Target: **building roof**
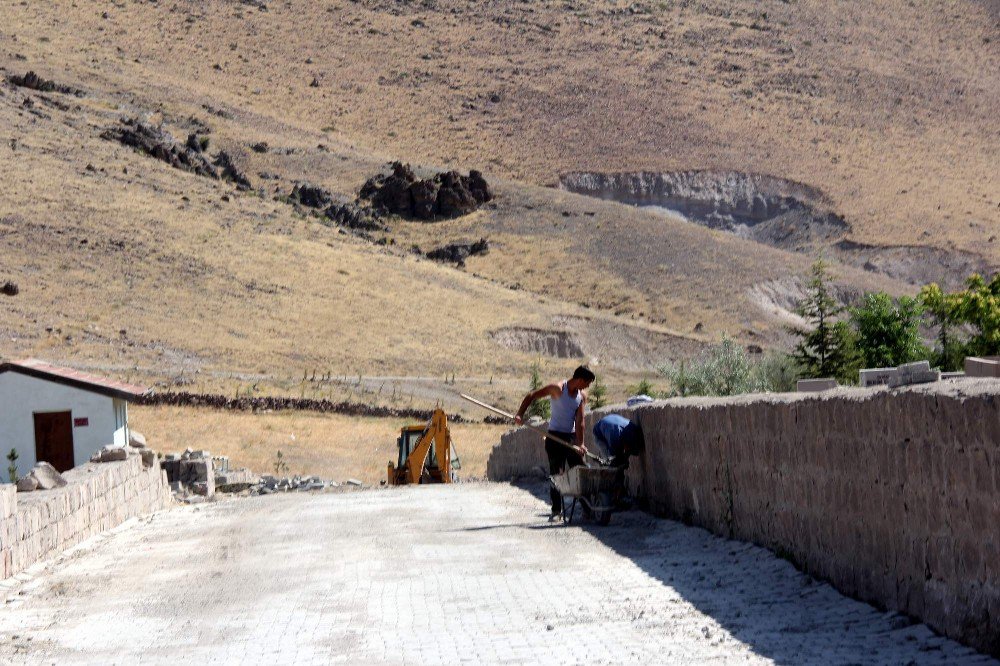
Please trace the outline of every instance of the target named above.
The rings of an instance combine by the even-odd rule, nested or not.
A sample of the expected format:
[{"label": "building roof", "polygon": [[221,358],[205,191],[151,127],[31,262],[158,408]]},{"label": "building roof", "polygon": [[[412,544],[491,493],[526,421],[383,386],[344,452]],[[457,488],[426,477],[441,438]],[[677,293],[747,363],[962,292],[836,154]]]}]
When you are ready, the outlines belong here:
[{"label": "building roof", "polygon": [[55,365],[36,359],[26,359],[0,363],[0,374],[7,372],[15,372],[25,375],[120,399],[135,399],[148,392],[148,388],[96,376],[73,369]]}]

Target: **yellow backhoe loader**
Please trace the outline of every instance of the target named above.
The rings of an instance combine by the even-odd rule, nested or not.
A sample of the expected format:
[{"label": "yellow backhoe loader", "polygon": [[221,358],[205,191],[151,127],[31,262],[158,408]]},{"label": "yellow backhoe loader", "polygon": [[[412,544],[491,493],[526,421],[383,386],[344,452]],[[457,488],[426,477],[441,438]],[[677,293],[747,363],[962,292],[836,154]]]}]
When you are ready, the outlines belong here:
[{"label": "yellow backhoe loader", "polygon": [[436,409],[428,423],[404,426],[397,441],[398,451],[398,459],[396,464],[388,462],[388,485],[396,485],[427,483],[451,483],[455,481],[454,471],[460,469],[460,461],[452,441],[445,411]]}]

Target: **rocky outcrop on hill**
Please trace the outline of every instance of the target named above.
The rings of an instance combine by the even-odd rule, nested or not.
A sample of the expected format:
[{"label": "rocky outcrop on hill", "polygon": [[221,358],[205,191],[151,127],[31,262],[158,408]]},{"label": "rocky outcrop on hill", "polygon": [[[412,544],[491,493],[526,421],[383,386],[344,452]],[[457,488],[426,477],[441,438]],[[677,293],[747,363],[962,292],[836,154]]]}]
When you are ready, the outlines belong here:
[{"label": "rocky outcrop on hill", "polygon": [[289,198],[294,202],[307,207],[319,209],[323,209],[333,203],[333,197],[329,191],[319,186],[306,182],[295,184]]},{"label": "rocky outcrop on hill", "polygon": [[84,92],[77,88],[57,83],[51,80],[45,79],[39,76],[34,71],[30,71],[22,76],[14,75],[9,75],[7,78],[12,85],[42,92],[54,92],[79,96],[83,96]]},{"label": "rocky outcrop on hill", "polygon": [[215,166],[219,168],[219,176],[223,179],[234,183],[238,189],[246,191],[252,189],[252,185],[249,179],[244,172],[237,167],[232,158],[226,151],[220,151],[216,157],[214,162]]},{"label": "rocky outcrop on hill", "polygon": [[409,165],[395,162],[391,165],[391,173],[374,175],[362,187],[359,195],[361,199],[369,200],[376,209],[409,218],[427,220],[458,217],[473,212],[481,205],[493,199],[492,191],[481,173],[472,169],[466,177],[455,171],[441,172],[428,179],[418,179]]},{"label": "rocky outcrop on hill", "polygon": [[176,168],[210,178],[225,180],[233,183],[241,190],[250,190],[253,186],[245,173],[237,167],[231,155],[225,151],[220,151],[212,162],[207,156],[208,138],[191,133],[183,144],[179,142],[166,130],[161,127],[156,127],[137,119],[123,119],[120,125],[106,130],[100,136],[107,140],[116,141],[162,161]]},{"label": "rocky outcrop on hill", "polygon": [[323,215],[329,220],[338,226],[356,232],[362,232],[389,231],[388,227],[381,218],[378,212],[367,206],[362,206],[355,202],[337,201],[332,193],[320,186],[304,182],[295,185],[289,197],[290,201],[305,207],[322,210]]},{"label": "rocky outcrop on hill", "polygon": [[471,243],[452,243],[430,251],[425,256],[431,260],[448,263],[454,263],[461,267],[464,267],[466,258],[472,256],[489,254],[489,242],[485,237],[478,241]]},{"label": "rocky outcrop on hill", "polygon": [[364,207],[354,203],[345,202],[343,203],[333,203],[324,210],[324,215],[336,224],[341,227],[355,231],[368,232],[384,232],[390,229],[375,211],[368,207]]},{"label": "rocky outcrop on hill", "polygon": [[219,178],[215,168],[200,150],[196,150],[185,144],[178,143],[169,132],[136,119],[123,119],[120,125],[108,129],[101,135],[103,139],[116,141],[162,161],[175,168],[211,178]]}]

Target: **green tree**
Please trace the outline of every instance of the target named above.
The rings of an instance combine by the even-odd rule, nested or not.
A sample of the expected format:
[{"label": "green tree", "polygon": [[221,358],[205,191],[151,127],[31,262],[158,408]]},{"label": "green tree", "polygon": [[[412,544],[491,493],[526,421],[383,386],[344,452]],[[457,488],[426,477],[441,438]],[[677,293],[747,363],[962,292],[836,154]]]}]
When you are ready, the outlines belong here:
[{"label": "green tree", "polygon": [[600,375],[597,375],[588,392],[588,403],[592,409],[599,409],[607,404],[607,388],[602,381]]},{"label": "green tree", "polygon": [[655,397],[657,392],[653,384],[645,377],[643,377],[638,384],[627,387],[627,391],[630,396],[639,395],[647,395],[651,397]]},{"label": "green tree", "polygon": [[977,356],[1000,355],[1000,273],[996,273],[989,281],[976,273],[968,279],[966,291],[960,292],[958,308],[962,319],[976,330],[967,343],[969,353]]},{"label": "green tree", "polygon": [[936,343],[933,364],[947,371],[953,371],[961,368],[966,347],[956,333],[956,329],[962,324],[961,294],[945,293],[937,283],[931,283],[921,289],[919,297],[926,313],[930,316],[932,323],[937,329]]},{"label": "green tree", "polygon": [[856,345],[859,357],[864,366],[871,368],[896,366],[929,357],[928,350],[924,347],[919,332],[923,307],[918,299],[904,296],[895,301],[886,292],[865,293],[862,304],[850,310],[851,322],[856,332]]},{"label": "green tree", "polygon": [[[551,402],[545,398],[534,402],[530,405],[526,413],[526,417],[537,416],[545,420],[549,420],[551,413]],[[536,361],[531,367],[531,372],[529,386],[529,392],[535,392],[543,386],[541,376],[541,368],[540,363]]]},{"label": "green tree", "polygon": [[858,365],[853,333],[847,323],[836,319],[844,310],[832,293],[831,282],[826,263],[821,258],[813,264],[805,298],[798,304],[797,313],[806,320],[809,328],[791,330],[800,339],[793,355],[802,368],[804,375],[811,377],[833,377],[843,381],[853,381]]}]

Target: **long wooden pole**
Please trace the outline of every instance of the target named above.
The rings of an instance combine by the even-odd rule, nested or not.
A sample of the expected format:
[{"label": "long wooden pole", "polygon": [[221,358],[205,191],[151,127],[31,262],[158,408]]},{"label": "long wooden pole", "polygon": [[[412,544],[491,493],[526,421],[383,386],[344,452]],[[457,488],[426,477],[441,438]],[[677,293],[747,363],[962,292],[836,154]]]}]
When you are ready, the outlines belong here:
[{"label": "long wooden pole", "polygon": [[[522,425],[548,438],[561,444],[579,454],[579,451],[575,446],[559,437],[554,435],[543,429],[528,423],[522,423]],[[462,398],[483,408],[505,417],[513,421],[515,417],[514,415],[499,409],[465,394],[459,394]],[[586,450],[586,456],[603,464],[604,460]]]}]

